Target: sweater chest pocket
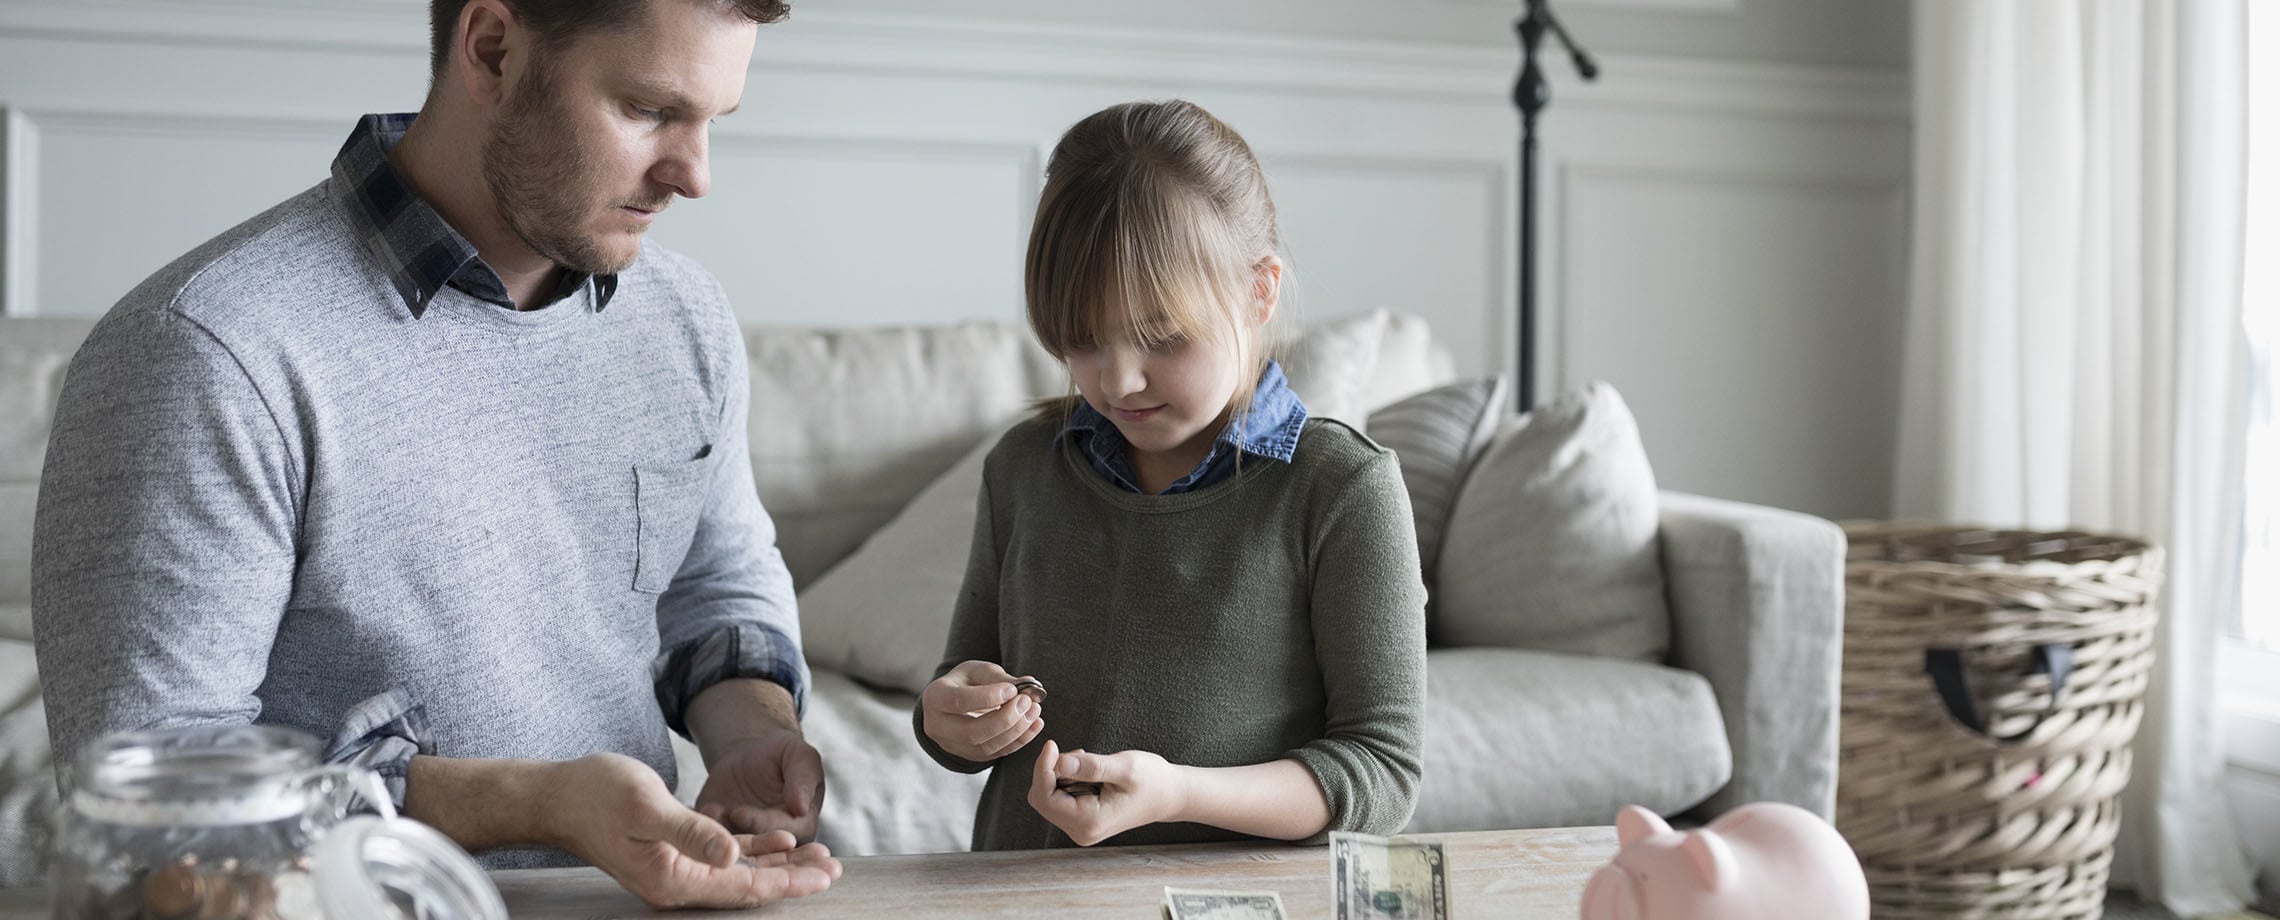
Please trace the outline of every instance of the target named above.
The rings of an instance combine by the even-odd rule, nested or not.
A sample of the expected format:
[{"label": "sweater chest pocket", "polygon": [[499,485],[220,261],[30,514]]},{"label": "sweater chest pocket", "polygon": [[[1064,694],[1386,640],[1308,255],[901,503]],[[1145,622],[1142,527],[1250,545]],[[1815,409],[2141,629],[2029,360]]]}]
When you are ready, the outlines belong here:
[{"label": "sweater chest pocket", "polygon": [[700,518],[712,467],[707,448],[697,459],[673,463],[634,466],[637,530],[636,561],[633,589],[645,593],[661,593],[669,587],[689,551]]}]

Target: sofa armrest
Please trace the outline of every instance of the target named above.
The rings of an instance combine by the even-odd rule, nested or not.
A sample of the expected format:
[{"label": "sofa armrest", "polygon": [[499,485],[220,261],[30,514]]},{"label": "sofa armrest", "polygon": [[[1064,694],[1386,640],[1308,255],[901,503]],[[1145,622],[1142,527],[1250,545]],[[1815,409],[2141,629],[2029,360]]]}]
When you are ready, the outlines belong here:
[{"label": "sofa armrest", "polygon": [[1827,818],[1833,813],[1837,767],[1845,537],[1834,523],[1811,515],[1666,491],[1661,497],[1660,543],[1672,620],[1671,665],[1702,674],[1710,682],[1722,712],[1733,758],[1732,781],[1699,807],[1705,819],[1750,801],[1786,801]]}]

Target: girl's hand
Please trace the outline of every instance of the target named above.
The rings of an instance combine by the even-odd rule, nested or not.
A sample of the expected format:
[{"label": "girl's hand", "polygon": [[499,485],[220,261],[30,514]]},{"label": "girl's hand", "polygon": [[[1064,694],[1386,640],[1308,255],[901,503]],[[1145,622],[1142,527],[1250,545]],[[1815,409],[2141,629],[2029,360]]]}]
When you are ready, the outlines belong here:
[{"label": "girl's hand", "polygon": [[1042,703],[1016,691],[1013,676],[993,662],[967,660],[928,685],[920,697],[926,735],[953,757],[979,763],[994,761],[1025,746],[1043,730]]},{"label": "girl's hand", "polygon": [[[1131,828],[1177,819],[1184,806],[1183,771],[1155,753],[1133,750],[1104,755],[1075,750],[1063,753],[1048,739],[1036,762],[1028,801],[1036,811],[1081,846],[1090,846]],[[1098,794],[1073,795],[1058,786],[1064,781],[1100,784]]]}]

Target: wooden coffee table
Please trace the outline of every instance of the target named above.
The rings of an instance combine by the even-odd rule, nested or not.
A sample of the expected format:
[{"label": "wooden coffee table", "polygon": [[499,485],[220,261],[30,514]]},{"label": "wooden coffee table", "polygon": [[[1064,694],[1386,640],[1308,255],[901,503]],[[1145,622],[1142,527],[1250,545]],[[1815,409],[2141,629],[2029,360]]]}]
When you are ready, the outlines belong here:
[{"label": "wooden coffee table", "polygon": [[[1292,920],[1331,916],[1328,848],[1281,845],[1210,844],[1192,845],[856,857],[844,858],[845,873],[827,893],[768,905],[763,911],[654,913],[596,869],[515,870],[492,873],[513,916],[538,920],[649,917],[888,918],[1022,918],[1146,920],[1157,917],[1163,887],[1278,891]],[[1415,835],[1446,844],[1452,880],[1452,912],[1456,917],[1507,920],[1575,920],[1587,877],[1616,852],[1613,827]],[[0,889],[0,917],[39,916],[47,911],[44,889]]]},{"label": "wooden coffee table", "polygon": [[[1328,848],[1280,845],[1210,844],[858,857],[843,858],[845,873],[828,892],[772,905],[744,916],[910,920],[925,918],[1052,918],[1056,920],[1151,920],[1157,916],[1164,887],[1279,891],[1291,919],[1330,917],[1332,908]],[[1415,835],[1446,844],[1452,879],[1452,912],[1456,917],[1507,920],[1576,920],[1585,882],[1617,849],[1613,827]],[[688,916],[653,913],[596,869],[508,870],[493,874],[514,917],[567,920],[606,917]]]}]

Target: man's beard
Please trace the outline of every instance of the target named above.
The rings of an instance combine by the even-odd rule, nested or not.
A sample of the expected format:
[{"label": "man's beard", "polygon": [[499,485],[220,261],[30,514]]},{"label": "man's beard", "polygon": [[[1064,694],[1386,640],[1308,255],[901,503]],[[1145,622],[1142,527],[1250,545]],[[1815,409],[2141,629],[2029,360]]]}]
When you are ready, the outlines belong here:
[{"label": "man's beard", "polygon": [[504,104],[482,148],[482,169],[495,207],[505,224],[533,251],[569,271],[587,274],[613,274],[624,270],[638,255],[638,245],[629,253],[612,253],[593,237],[581,234],[580,227],[595,214],[593,156],[566,127],[553,101],[553,76],[539,64]]}]

